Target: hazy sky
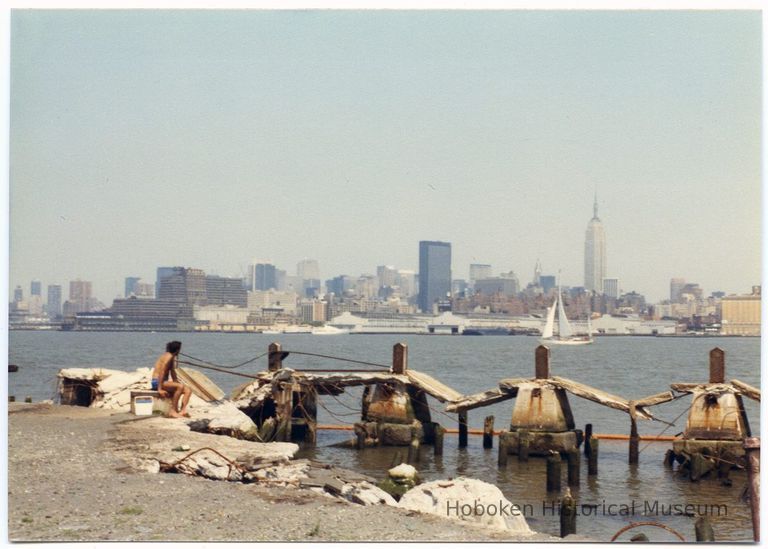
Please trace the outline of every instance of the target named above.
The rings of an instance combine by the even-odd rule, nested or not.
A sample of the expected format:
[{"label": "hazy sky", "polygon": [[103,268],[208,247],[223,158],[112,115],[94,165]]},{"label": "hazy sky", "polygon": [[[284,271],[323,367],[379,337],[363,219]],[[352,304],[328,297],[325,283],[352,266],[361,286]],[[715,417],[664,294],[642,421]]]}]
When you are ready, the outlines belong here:
[{"label": "hazy sky", "polygon": [[706,291],[746,292],[760,281],[761,21],[759,12],[498,12],[16,11],[12,14],[11,89],[11,207],[10,287],[21,285],[28,294],[30,279],[66,285],[74,277],[93,281],[95,294],[107,304],[123,290],[123,277],[135,275],[154,281],[156,266],[185,265],[224,275],[238,275],[252,259],[269,259],[292,274],[302,257],[318,258],[322,277],[373,271],[381,263],[417,270],[419,239],[452,242],[454,278],[466,277],[471,262],[491,263],[496,273],[513,269],[525,285],[539,257],[547,274],[561,269],[564,285],[583,285],[584,235],[597,189],[607,240],[608,275],[620,278],[621,289],[641,292],[654,301],[668,296],[671,276],[700,283]]}]

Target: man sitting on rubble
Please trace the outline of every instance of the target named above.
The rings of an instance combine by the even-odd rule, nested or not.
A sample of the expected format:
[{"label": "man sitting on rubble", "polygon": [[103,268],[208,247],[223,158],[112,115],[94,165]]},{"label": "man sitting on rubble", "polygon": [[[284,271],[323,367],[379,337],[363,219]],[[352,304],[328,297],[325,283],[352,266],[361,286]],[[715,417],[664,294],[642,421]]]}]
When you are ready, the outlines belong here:
[{"label": "man sitting on rubble", "polygon": [[[177,341],[172,341],[166,344],[166,352],[161,355],[156,362],[152,376],[152,389],[157,390],[160,397],[165,398],[171,396],[172,400],[171,408],[166,417],[178,418],[185,417],[190,417],[187,408],[191,395],[191,389],[178,380],[176,368],[178,357],[181,347],[181,342]],[[178,410],[179,400],[182,404],[181,410]]]}]

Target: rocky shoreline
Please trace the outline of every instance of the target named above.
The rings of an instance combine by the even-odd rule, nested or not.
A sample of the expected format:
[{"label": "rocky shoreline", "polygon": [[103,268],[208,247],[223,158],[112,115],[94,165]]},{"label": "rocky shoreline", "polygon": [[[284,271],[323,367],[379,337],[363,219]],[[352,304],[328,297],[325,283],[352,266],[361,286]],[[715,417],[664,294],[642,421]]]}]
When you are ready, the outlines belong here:
[{"label": "rocky shoreline", "polygon": [[[374,502],[376,491],[365,489],[366,477],[307,460],[291,460],[294,444],[284,443],[266,445],[213,434],[192,432],[184,422],[160,417],[138,418],[123,411],[45,404],[9,404],[9,540],[14,541],[460,541],[561,541],[545,534],[526,534],[459,521]],[[236,461],[240,474],[253,475],[246,483],[233,477],[229,461]],[[201,468],[218,473],[220,480],[178,473],[200,473]],[[178,464],[178,460],[205,446],[217,452],[201,451]],[[334,494],[331,478],[344,478]],[[348,486],[364,486],[353,494]]]}]

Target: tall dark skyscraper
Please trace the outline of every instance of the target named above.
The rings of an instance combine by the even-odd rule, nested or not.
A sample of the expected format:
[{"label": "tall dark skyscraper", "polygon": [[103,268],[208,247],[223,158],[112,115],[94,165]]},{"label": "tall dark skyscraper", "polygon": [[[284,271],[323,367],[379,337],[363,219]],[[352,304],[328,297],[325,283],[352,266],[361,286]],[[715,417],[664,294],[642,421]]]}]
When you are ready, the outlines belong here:
[{"label": "tall dark skyscraper", "polygon": [[255,263],[249,266],[248,279],[248,290],[264,290],[277,289],[278,287],[277,276],[277,270],[274,264],[268,263]]},{"label": "tall dark skyscraper", "polygon": [[446,242],[432,241],[419,241],[419,290],[418,305],[422,312],[431,313],[435,302],[441,299],[446,299],[451,290],[451,244]]}]

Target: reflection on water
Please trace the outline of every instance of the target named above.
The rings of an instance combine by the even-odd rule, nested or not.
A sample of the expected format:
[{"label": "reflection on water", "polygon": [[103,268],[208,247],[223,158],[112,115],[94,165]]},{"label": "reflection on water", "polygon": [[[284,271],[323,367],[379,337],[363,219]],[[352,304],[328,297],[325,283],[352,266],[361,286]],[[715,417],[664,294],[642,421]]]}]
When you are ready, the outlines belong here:
[{"label": "reflection on water", "polygon": [[[502,377],[532,377],[535,337],[510,337],[347,336],[195,334],[11,332],[8,359],[21,367],[18,373],[9,374],[9,394],[39,400],[53,397],[56,371],[64,367],[102,367],[126,370],[151,366],[167,340],[178,339],[184,342],[183,352],[220,364],[235,364],[265,352],[270,341],[277,340],[288,350],[307,351],[381,363],[391,363],[392,345],[401,340],[409,345],[409,367],[426,372],[466,395],[494,387]],[[681,533],[689,541],[695,540],[694,517],[677,514],[655,516],[673,505],[720,504],[722,508],[709,514],[718,541],[752,539],[750,507],[740,497],[747,478],[743,471],[731,472],[732,487],[725,487],[710,479],[695,483],[678,477],[661,463],[670,443],[641,443],[640,465],[627,465],[627,441],[601,440],[598,478],[587,477],[586,460],[581,459],[581,486],[573,492],[579,504],[578,533],[607,541],[621,528],[637,521],[656,520]],[[637,398],[665,391],[672,382],[702,382],[708,379],[708,351],[717,345],[726,351],[726,379],[736,378],[758,387],[760,383],[760,341],[755,338],[709,338],[703,339],[618,337],[598,339],[594,345],[576,348],[552,348],[552,372],[627,398]],[[430,447],[423,445],[418,469],[425,480],[463,475],[497,484],[509,500],[523,507],[533,530],[559,535],[559,521],[550,504],[556,495],[546,493],[545,460],[534,457],[522,464],[512,455],[505,470],[497,468],[497,440],[493,450],[482,449],[482,437],[470,435],[468,449],[457,449],[457,435],[447,434],[443,456],[435,460]],[[301,450],[303,454],[382,478],[398,451],[406,457],[406,448],[380,448],[358,451],[331,446],[353,436],[349,431],[320,431],[317,448]],[[568,396],[578,428],[592,422],[596,433],[629,433],[627,415],[575,397]],[[323,395],[318,417],[321,424],[353,424],[362,392],[356,388],[336,398]],[[509,401],[469,412],[469,428],[482,429],[483,417],[494,414],[496,429],[508,428],[513,402]],[[682,432],[690,396],[653,408],[654,415],[669,421],[683,414],[665,434]],[[334,367],[334,362],[292,354],[284,364],[290,367]],[[653,541],[677,541],[673,534],[657,528],[647,527],[622,534],[623,541],[642,530]],[[205,372],[228,393],[244,379],[209,370]],[[432,400],[433,419],[452,429],[456,427],[455,415],[442,413],[442,404]],[[759,405],[744,399],[753,433],[760,432]],[[657,422],[639,422],[639,434],[659,434],[666,426]],[[634,504],[634,516],[612,511]],[[266,368],[266,358],[250,366],[252,372]],[[563,465],[563,487],[567,474]]]}]

